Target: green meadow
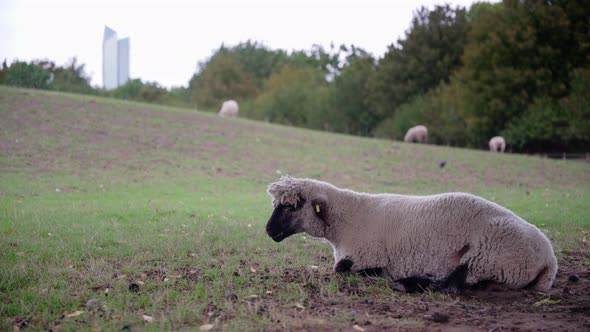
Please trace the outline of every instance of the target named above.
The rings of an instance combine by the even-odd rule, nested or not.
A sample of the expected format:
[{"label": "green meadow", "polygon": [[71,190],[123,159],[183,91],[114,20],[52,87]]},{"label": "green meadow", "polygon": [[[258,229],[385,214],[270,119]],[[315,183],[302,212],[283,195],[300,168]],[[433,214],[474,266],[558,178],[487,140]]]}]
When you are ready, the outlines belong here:
[{"label": "green meadow", "polygon": [[[265,226],[272,209],[266,187],[282,175],[316,178],[358,191],[428,194],[452,191],[470,192],[501,204],[542,229],[552,240],[558,256],[564,251],[586,245],[590,228],[590,163],[544,159],[538,157],[427,145],[420,145],[326,133],[241,119],[222,118],[210,113],[86,96],[1,87],[0,92],[0,330],[20,329],[41,330],[209,330],[280,330],[348,328],[367,319],[364,310],[340,310],[350,304],[385,303],[395,299],[412,303],[417,297],[395,293],[383,278],[332,274],[332,250],[329,245],[299,234],[277,244],[265,234]],[[412,314],[397,316],[373,313],[370,324],[415,328],[424,327],[424,322]],[[430,295],[433,301],[450,301],[446,296]]]}]

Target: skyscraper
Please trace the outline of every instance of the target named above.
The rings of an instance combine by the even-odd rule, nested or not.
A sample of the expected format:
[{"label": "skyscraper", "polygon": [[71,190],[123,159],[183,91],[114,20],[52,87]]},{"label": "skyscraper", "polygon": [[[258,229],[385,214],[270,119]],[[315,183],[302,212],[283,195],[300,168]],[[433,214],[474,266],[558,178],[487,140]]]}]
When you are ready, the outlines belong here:
[{"label": "skyscraper", "polygon": [[118,40],[118,85],[124,85],[128,81],[129,77],[129,38],[126,38]]},{"label": "skyscraper", "polygon": [[125,38],[119,40],[115,31],[105,26],[103,41],[103,87],[108,90],[117,88],[117,87],[125,84],[129,78],[129,38]]}]

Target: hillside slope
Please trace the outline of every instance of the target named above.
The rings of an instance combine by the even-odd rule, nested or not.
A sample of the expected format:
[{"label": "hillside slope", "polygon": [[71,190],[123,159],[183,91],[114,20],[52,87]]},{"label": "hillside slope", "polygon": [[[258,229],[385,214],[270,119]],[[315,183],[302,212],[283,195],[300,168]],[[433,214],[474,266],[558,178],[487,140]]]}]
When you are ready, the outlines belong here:
[{"label": "hillside slope", "polygon": [[[189,110],[91,97],[0,87],[0,152],[15,163],[3,167],[14,167],[38,174],[51,173],[75,174],[86,177],[115,170],[126,175],[122,181],[140,180],[144,176],[183,176],[187,174],[203,174],[270,181],[276,178],[278,171],[298,176],[317,177],[353,189],[422,193],[453,190],[482,192],[492,188],[509,189],[571,189],[579,187],[590,188],[590,168],[589,164],[557,161],[525,156],[425,145],[418,145],[326,133],[237,119],[220,118],[212,114]],[[440,169],[437,163],[442,160],[447,161],[445,169]]]},{"label": "hillside slope", "polygon": [[[28,325],[34,330],[119,330],[123,328],[165,330],[195,329],[206,323],[225,330],[335,330],[361,324],[365,330],[409,330],[438,329],[429,317],[439,311],[452,315],[448,326],[463,330],[508,328],[527,320],[527,328],[583,330],[588,326],[589,254],[590,164],[584,163],[354,137],[229,118],[188,110],[85,96],[0,87],[0,331]],[[457,296],[435,294],[401,295],[392,291],[386,279],[332,274],[331,247],[300,234],[277,244],[265,236],[264,225],[272,211],[266,185],[284,174],[316,178],[358,191],[427,194],[449,191],[468,191],[500,203],[541,228],[552,240],[561,263],[557,285],[550,295],[562,302],[541,302],[546,295],[529,292]],[[581,277],[576,285],[567,280],[571,273]],[[445,160],[447,165],[441,169],[438,162]],[[91,298],[102,305],[89,305]]]}]

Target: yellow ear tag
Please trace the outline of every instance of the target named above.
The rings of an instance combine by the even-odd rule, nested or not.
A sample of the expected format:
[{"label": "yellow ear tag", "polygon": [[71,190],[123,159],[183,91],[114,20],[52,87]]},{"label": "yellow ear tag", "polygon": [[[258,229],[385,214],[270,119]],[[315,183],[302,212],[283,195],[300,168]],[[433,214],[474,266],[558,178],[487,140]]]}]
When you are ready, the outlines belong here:
[{"label": "yellow ear tag", "polygon": [[319,204],[316,204],[316,213],[320,213],[320,208]]}]

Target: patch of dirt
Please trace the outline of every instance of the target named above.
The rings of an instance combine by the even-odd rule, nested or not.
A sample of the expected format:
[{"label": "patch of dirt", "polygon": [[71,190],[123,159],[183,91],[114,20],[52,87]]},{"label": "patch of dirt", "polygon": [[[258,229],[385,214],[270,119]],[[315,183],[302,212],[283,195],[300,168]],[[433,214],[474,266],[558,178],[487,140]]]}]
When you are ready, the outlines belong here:
[{"label": "patch of dirt", "polygon": [[[463,294],[454,296],[432,293],[394,296],[389,302],[366,300],[351,301],[325,300],[318,296],[308,301],[310,316],[303,318],[316,323],[309,326],[304,323],[294,329],[310,331],[388,331],[392,330],[409,331],[590,331],[590,253],[586,250],[566,252],[560,260],[557,278],[552,289],[546,294],[526,290],[518,291],[468,291]],[[289,270],[283,282],[298,282],[299,273]],[[353,285],[349,288],[339,289],[345,298],[358,293],[358,289]],[[348,321],[337,325],[332,325],[336,318],[344,316]],[[278,326],[267,329],[270,331],[281,330],[280,321]],[[288,315],[302,318],[301,313],[294,312]]]}]

